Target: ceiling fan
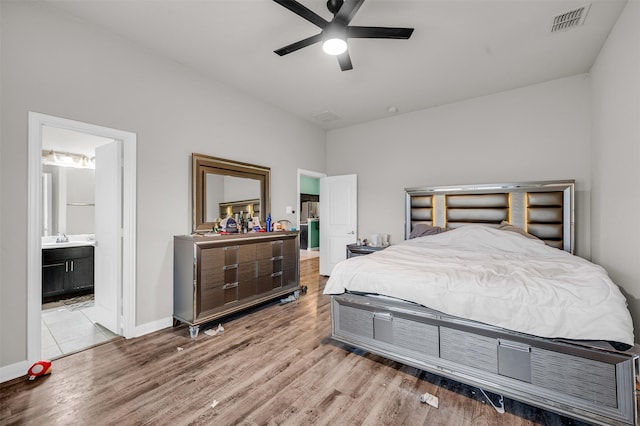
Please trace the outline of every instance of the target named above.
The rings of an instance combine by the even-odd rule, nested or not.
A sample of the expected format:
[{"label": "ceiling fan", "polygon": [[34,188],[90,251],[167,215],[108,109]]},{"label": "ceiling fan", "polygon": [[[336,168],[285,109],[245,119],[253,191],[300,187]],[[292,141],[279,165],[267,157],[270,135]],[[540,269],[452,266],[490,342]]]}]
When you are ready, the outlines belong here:
[{"label": "ceiling fan", "polygon": [[327,8],[335,16],[329,22],[295,0],[273,0],[277,3],[322,29],[320,33],[273,51],[278,55],[282,56],[318,42],[323,41],[323,49],[326,53],[337,56],[341,71],[347,71],[353,68],[347,47],[347,38],[353,38],[408,39],[414,30],[410,28],[371,27],[367,26],[350,26],[349,24],[362,4],[365,0],[327,0]]}]

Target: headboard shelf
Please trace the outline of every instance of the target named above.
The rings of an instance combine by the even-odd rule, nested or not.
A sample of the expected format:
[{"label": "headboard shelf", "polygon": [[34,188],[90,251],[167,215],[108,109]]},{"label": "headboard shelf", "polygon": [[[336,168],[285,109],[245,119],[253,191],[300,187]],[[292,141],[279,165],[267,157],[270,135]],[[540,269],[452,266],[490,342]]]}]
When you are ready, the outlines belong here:
[{"label": "headboard shelf", "polygon": [[454,228],[470,224],[483,224],[491,226],[499,226],[501,222],[506,221],[545,241],[548,245],[574,253],[574,180],[564,180],[562,181],[549,181],[438,186],[405,188],[405,239],[409,236],[414,226],[419,223],[450,228]]}]

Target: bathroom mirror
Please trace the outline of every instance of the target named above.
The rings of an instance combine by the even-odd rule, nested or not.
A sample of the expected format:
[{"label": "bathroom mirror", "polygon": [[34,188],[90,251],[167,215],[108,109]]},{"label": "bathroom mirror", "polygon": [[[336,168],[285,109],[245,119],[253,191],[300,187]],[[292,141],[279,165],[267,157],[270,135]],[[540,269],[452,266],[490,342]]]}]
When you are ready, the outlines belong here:
[{"label": "bathroom mirror", "polygon": [[270,168],[194,153],[192,153],[192,190],[193,232],[198,233],[211,231],[216,224],[217,218],[224,218],[227,214],[232,215],[241,211],[259,217],[262,222],[270,208]]},{"label": "bathroom mirror", "polygon": [[41,206],[42,228],[41,236],[51,236],[61,232],[71,235],[86,234],[93,234],[95,225],[95,169],[64,167],[55,165],[43,164],[42,169],[42,199]]}]

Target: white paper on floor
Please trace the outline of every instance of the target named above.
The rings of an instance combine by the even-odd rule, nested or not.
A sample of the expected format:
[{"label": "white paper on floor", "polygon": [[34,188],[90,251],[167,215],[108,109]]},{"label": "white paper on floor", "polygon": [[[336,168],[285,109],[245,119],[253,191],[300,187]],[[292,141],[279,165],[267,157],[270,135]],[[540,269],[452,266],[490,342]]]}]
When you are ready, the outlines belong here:
[{"label": "white paper on floor", "polygon": [[225,331],[223,326],[220,323],[217,328],[218,329],[209,329],[204,332],[206,335],[211,336],[216,336],[217,334],[221,334]]},{"label": "white paper on floor", "polygon": [[438,408],[439,402],[439,401],[438,397],[428,393],[426,393],[422,395],[421,394],[420,401],[436,408]]}]

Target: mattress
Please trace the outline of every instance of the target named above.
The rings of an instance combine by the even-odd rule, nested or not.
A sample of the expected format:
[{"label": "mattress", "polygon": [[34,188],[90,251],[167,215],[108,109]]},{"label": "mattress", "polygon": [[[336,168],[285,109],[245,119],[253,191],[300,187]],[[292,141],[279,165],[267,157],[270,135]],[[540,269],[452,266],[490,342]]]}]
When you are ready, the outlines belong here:
[{"label": "mattress", "polygon": [[412,239],[366,256],[350,258],[336,265],[325,287],[324,294],[340,294],[348,291],[384,295],[416,303],[450,315],[540,337],[592,341],[602,340],[634,345],[632,322],[624,296],[602,267],[572,254],[547,246],[541,241],[528,238],[516,233],[479,225],[469,225],[439,234]]}]

